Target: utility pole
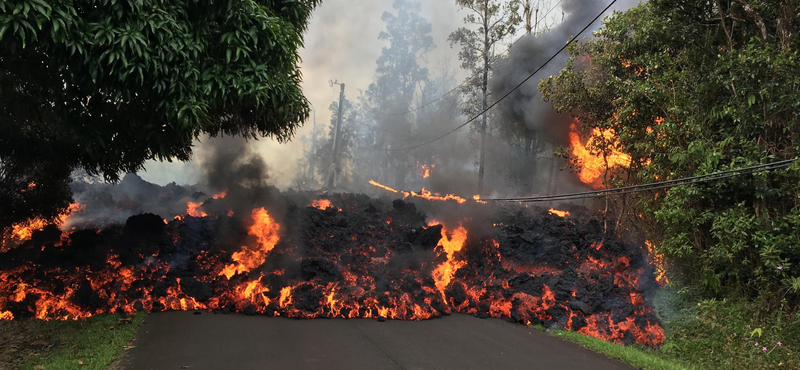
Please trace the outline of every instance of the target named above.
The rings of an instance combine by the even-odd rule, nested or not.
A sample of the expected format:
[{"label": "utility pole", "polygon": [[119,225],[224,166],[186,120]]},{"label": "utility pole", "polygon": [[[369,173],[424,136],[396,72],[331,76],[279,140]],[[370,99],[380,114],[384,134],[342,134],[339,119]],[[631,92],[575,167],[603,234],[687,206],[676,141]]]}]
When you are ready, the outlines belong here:
[{"label": "utility pole", "polygon": [[317,146],[317,134],[318,136],[316,117],[316,110],[312,105],[313,119],[313,123],[312,144],[311,155],[309,161],[309,166],[308,175],[311,180],[315,179],[316,162]]},{"label": "utility pole", "polygon": [[330,86],[336,85],[340,85],[340,93],[337,118],[333,144],[332,159],[332,163],[326,185],[327,190],[335,187],[336,176],[341,173],[341,165],[338,154],[339,150],[339,145],[341,130],[341,126],[343,111],[343,105],[345,97],[345,83],[340,83],[338,81],[330,81]]}]

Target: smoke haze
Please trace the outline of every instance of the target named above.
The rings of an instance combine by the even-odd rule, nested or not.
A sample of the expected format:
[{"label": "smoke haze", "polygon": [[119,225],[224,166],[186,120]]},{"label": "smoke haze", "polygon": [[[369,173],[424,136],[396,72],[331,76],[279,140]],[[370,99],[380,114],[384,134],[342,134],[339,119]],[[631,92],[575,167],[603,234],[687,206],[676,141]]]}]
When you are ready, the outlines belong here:
[{"label": "smoke haze", "polygon": [[[304,144],[316,129],[326,134],[331,126],[330,104],[338,99],[338,86],[329,86],[329,80],[336,80],[346,84],[346,96],[351,102],[375,80],[376,58],[389,43],[378,39],[378,34],[387,27],[380,17],[386,11],[392,12],[393,0],[327,0],[315,11],[306,35],[305,48],[301,50],[304,93],[313,105],[314,111],[305,126],[299,129],[292,141],[282,144],[272,140],[232,141],[228,138],[204,138],[195,144],[195,160],[187,163],[169,163],[149,162],[140,176],[146,180],[163,185],[173,181],[179,184],[195,184],[205,182],[214,189],[213,181],[219,181],[208,176],[208,166],[221,146],[244,145],[253,158],[259,158],[264,181],[282,190],[298,186],[299,160],[304,154]],[[555,7],[548,18],[550,24],[556,24],[550,31],[536,36],[524,36],[513,48],[508,58],[494,65],[490,88],[494,96],[500,96],[524,79],[585,25],[606,5],[606,1],[565,0]],[[536,84],[540,79],[557,72],[565,66],[566,54],[561,54],[533,79],[524,85],[499,106],[494,119],[522,122],[529,128],[563,140],[566,119],[557,115],[549,103],[543,103]],[[450,68],[457,84],[463,81],[470,73],[457,67],[459,46],[451,47],[447,39],[451,32],[463,26],[464,11],[459,10],[454,0],[420,1],[422,16],[431,23],[434,48],[417,59],[420,66],[429,70],[429,75],[433,78],[437,69]],[[475,166],[477,154],[475,137],[465,129],[453,135],[454,144],[435,153],[438,168],[423,185],[434,191],[471,194],[477,181]],[[549,171],[540,168],[526,183],[523,189],[511,189],[506,181],[496,176],[487,176],[488,188],[494,189],[496,194],[510,194],[541,193]],[[487,175],[499,163],[501,167],[514,160],[501,150],[494,153],[487,166]],[[611,10],[623,10],[638,4],[638,0],[625,0],[617,3]],[[446,132],[452,123],[441,123],[431,122],[432,131]],[[521,30],[499,47],[503,50],[525,30]],[[568,174],[561,174],[557,182],[575,182]],[[602,24],[598,20],[590,29],[595,30]],[[416,96],[413,105],[419,105],[421,97]],[[362,169],[362,173],[369,177],[369,171]],[[367,190],[368,186],[351,190]],[[549,8],[555,0],[543,8]]]}]

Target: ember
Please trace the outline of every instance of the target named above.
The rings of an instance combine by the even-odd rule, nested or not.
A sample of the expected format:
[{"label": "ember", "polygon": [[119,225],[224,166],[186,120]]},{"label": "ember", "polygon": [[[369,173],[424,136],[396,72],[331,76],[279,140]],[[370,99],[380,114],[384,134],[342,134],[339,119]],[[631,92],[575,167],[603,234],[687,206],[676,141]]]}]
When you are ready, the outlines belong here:
[{"label": "ember", "polygon": [[[328,201],[341,206],[342,210],[327,206],[305,207],[315,202],[302,194],[282,195],[286,202],[299,205],[279,214],[259,205],[241,219],[220,213],[205,217],[174,217],[165,224],[162,217],[145,213],[131,217],[121,226],[65,232],[48,228],[33,232],[29,241],[0,255],[0,320],[29,318],[71,320],[112,312],[206,310],[298,318],[372,318],[422,320],[458,312],[484,317],[498,317],[521,323],[563,328],[620,343],[658,346],[663,340],[663,331],[644,293],[654,285],[652,271],[640,249],[620,243],[616,238],[604,239],[599,221],[543,217],[545,209],[492,206],[490,219],[480,222],[464,219],[453,224],[427,221],[414,204],[397,199],[391,204],[352,194],[330,194]],[[229,210],[226,198],[219,197],[214,205]]]}]

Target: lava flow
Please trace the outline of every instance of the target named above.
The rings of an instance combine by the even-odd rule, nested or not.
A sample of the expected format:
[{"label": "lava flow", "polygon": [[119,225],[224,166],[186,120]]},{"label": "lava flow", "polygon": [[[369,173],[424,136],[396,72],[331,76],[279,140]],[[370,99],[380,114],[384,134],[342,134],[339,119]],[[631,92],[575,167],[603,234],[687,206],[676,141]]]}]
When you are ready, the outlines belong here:
[{"label": "lava flow", "polygon": [[[555,216],[545,209],[480,205],[490,217],[483,221],[464,219],[454,222],[427,221],[413,203],[400,200],[389,203],[362,195],[334,194],[315,204],[313,195],[298,193],[280,195],[280,205],[257,204],[248,212],[226,213],[232,206],[224,196],[201,201],[195,209],[208,208],[206,217],[187,215],[167,219],[148,213],[131,216],[123,224],[65,232],[48,226],[33,232],[28,240],[0,255],[0,319],[74,320],[104,313],[132,314],[137,311],[200,310],[298,318],[364,318],[422,320],[458,312],[483,317],[497,317],[524,324],[535,324],[570,330],[619,343],[658,346],[663,340],[663,330],[645,294],[655,285],[653,271],[640,248],[622,243],[617,238],[605,239],[598,220]],[[185,199],[176,208],[186,209]]]}]

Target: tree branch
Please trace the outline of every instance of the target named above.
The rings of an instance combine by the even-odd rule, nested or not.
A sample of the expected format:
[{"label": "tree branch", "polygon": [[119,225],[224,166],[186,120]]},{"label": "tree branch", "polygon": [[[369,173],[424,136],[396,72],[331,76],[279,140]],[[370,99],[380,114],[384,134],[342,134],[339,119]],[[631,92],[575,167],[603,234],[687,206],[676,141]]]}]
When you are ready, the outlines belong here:
[{"label": "tree branch", "polygon": [[744,9],[755,21],[760,30],[762,42],[766,43],[768,37],[766,27],[762,17],[754,10],[746,0],[735,0],[742,5]]}]

